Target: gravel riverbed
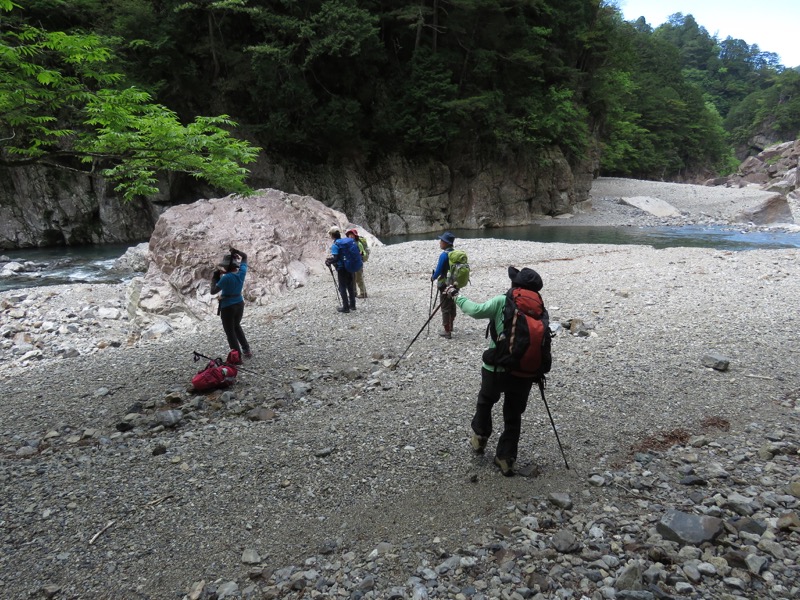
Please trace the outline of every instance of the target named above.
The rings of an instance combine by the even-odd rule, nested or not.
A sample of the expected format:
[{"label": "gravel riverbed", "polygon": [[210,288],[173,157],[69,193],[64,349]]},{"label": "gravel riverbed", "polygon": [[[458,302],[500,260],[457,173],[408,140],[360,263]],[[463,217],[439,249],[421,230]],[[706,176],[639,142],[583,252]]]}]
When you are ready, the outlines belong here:
[{"label": "gravel riverbed", "polygon": [[[456,241],[469,254],[474,279],[464,294],[480,302],[507,290],[507,265],[534,267],[544,278],[543,300],[562,329],[553,341],[554,364],[547,386],[547,402],[570,469],[565,464],[541,397],[532,394],[524,420],[517,477],[503,478],[491,461],[495,434],[484,457],[470,452],[469,423],[477,394],[486,323],[458,314],[453,340],[439,338],[437,317],[394,369],[394,362],[427,320],[431,300],[428,276],[439,252],[435,241],[375,247],[364,273],[370,297],[353,314],[337,314],[334,284],[327,271],[265,307],[246,307],[244,326],[256,354],[231,390],[201,396],[185,391],[196,369],[192,350],[218,357],[226,347],[217,318],[146,341],[116,309],[124,307],[125,285],[69,286],[0,293],[0,355],[8,366],[0,377],[0,598],[345,598],[349,599],[792,598],[800,594],[800,459],[798,455],[800,250],[719,251],[707,249],[551,244],[484,239]],[[593,223],[608,224],[630,212],[607,198],[597,196]],[[702,218],[702,197],[679,209]],[[709,355],[729,361],[727,371],[710,368]],[[69,337],[74,352],[50,351]]]}]

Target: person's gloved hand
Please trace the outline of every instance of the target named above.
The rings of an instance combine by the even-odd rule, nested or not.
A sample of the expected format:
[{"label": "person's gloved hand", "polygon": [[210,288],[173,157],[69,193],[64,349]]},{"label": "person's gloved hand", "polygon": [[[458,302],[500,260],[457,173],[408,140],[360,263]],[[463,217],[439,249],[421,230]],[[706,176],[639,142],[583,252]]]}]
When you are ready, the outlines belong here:
[{"label": "person's gloved hand", "polygon": [[336,258],[334,256],[330,255],[326,258],[325,263],[325,265],[328,266],[335,264],[336,260]]},{"label": "person's gloved hand", "polygon": [[459,293],[459,288],[454,285],[450,285],[444,289],[444,294],[451,298],[455,298]]},{"label": "person's gloved hand", "polygon": [[215,284],[216,283],[220,280],[221,276],[221,271],[219,270],[215,270],[212,276],[212,280]]}]

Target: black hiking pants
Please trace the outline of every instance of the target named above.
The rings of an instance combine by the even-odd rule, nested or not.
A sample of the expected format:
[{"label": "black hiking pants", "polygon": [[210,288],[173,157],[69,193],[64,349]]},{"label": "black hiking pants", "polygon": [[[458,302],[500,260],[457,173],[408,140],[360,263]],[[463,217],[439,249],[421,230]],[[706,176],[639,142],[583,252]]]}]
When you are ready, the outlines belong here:
[{"label": "black hiking pants", "polygon": [[348,310],[356,308],[356,295],[354,275],[345,269],[343,268],[337,268],[338,282],[338,286],[341,298],[343,304],[343,308]]},{"label": "black hiking pants", "polygon": [[244,302],[240,302],[220,309],[220,314],[223,328],[227,338],[230,349],[236,350],[240,352],[249,352],[250,348],[243,331],[241,327],[241,321],[243,317]]},{"label": "black hiking pants", "polygon": [[504,396],[503,409],[503,416],[504,428],[497,445],[496,456],[502,459],[512,459],[516,461],[521,430],[522,416],[526,409],[529,395],[534,382],[533,378],[520,377],[503,372],[495,373],[482,367],[481,374],[481,386],[478,396],[476,409],[471,425],[474,432],[478,435],[488,438],[492,432],[492,409],[502,395]]}]

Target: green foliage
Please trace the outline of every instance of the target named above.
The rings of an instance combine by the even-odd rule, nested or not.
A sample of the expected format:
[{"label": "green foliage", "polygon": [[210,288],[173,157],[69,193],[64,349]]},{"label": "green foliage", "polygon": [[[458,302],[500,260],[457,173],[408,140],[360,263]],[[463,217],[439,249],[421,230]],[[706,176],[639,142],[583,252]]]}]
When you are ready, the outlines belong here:
[{"label": "green foliage", "polygon": [[800,135],[800,73],[794,70],[785,70],[774,77],[771,86],[753,92],[743,99],[729,114],[725,122],[726,127],[730,132],[734,143],[744,146],[748,146],[750,138],[759,133],[777,141],[797,139]]},{"label": "green foliage", "polygon": [[[0,164],[14,167],[38,162],[64,168],[74,168],[82,164],[93,170],[97,168],[117,185],[116,189],[127,199],[157,193],[156,176],[161,171],[180,171],[208,181],[212,185],[229,191],[246,192],[247,170],[240,166],[255,161],[258,149],[232,137],[227,129],[236,125],[226,117],[198,117],[188,125],[182,125],[174,112],[151,101],[149,94],[131,87],[121,88],[123,76],[107,69],[113,55],[99,35],[53,32],[21,24],[0,31]],[[1,7],[8,10],[8,2]]]},{"label": "green foliage", "polygon": [[518,146],[527,146],[539,150],[552,145],[560,145],[571,157],[584,157],[588,130],[586,109],[576,104],[573,99],[573,91],[566,89],[550,88],[543,99],[529,98],[524,116],[509,118],[506,129],[497,131],[497,136],[499,140]]},{"label": "green foliage", "polygon": [[[224,134],[237,122],[271,152],[291,160],[326,162],[354,156],[365,160],[388,153],[444,160],[509,148],[536,152],[557,145],[573,164],[585,157],[587,147],[600,148],[603,173],[652,178],[686,177],[731,166],[728,133],[742,146],[757,133],[789,138],[797,131],[796,82],[783,73],[776,56],[735,39],[717,40],[690,15],[676,14],[655,30],[642,19],[628,24],[607,0],[309,0],[302,2],[279,0],[27,0],[24,11],[15,10],[2,23],[0,123],[3,140],[1,160],[35,160],[107,170],[109,175],[128,182],[130,194],[148,193],[158,172],[173,167],[237,191],[254,150]],[[202,114],[232,115],[203,120]],[[11,0],[0,0],[0,8],[9,9]],[[158,149],[161,162],[147,148]]]},{"label": "green foliage", "polygon": [[451,75],[440,59],[426,53],[421,53],[414,60],[410,74],[400,92],[392,101],[386,119],[385,127],[389,134],[398,138],[409,151],[434,151],[445,146],[457,133],[457,124],[456,113],[467,109],[466,105],[457,103],[457,87],[451,80]]}]

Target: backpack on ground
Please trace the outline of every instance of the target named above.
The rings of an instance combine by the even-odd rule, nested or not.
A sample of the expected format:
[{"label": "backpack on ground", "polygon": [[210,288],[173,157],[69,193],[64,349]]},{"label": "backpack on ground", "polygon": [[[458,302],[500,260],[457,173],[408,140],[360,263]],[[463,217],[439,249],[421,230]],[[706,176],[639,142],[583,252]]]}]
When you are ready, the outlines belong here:
[{"label": "backpack on ground", "polygon": [[220,357],[209,361],[206,367],[198,372],[192,379],[192,386],[195,391],[205,391],[226,388],[234,384],[238,373],[236,367],[223,361]]},{"label": "backpack on ground", "polygon": [[338,238],[334,243],[338,246],[343,260],[345,270],[351,273],[355,273],[359,271],[363,268],[363,263],[360,251],[357,243],[351,238]]},{"label": "backpack on ground", "polygon": [[467,253],[462,250],[453,249],[448,252],[449,268],[447,278],[447,285],[455,285],[460,289],[464,287],[469,283],[470,277],[470,267],[468,260]]},{"label": "backpack on ground", "polygon": [[526,377],[533,377],[539,380],[550,371],[552,365],[551,342],[552,334],[549,327],[549,316],[539,293],[516,286],[507,292],[503,315],[503,330],[499,337],[493,319],[487,329],[487,335],[491,334],[496,347],[487,349],[483,355],[483,360],[486,364],[503,368],[515,375]]}]

